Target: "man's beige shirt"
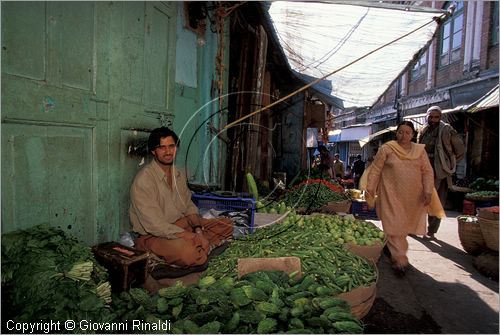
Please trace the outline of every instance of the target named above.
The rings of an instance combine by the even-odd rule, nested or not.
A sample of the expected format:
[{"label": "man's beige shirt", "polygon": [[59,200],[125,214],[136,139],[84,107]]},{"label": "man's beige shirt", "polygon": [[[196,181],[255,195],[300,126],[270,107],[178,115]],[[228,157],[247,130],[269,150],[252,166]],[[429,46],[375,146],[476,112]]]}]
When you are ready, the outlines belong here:
[{"label": "man's beige shirt", "polygon": [[185,230],[174,225],[177,220],[183,217],[193,214],[198,214],[198,209],[191,200],[192,193],[187,186],[187,180],[181,171],[173,167],[173,181],[171,189],[167,182],[165,174],[156,161],[154,160],[139,171],[134,180],[130,190],[130,205],[129,212],[130,218],[134,231],[142,235],[148,234],[160,237],[175,238],[174,234]]}]

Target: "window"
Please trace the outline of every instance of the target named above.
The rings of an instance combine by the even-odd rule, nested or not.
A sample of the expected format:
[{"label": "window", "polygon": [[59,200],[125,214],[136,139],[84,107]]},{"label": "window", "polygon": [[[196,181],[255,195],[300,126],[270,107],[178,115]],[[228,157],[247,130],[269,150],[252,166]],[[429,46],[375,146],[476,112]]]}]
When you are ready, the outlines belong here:
[{"label": "window", "polygon": [[491,31],[491,39],[490,41],[491,45],[496,45],[500,42],[498,41],[499,25],[499,3],[500,2],[496,1],[492,3]]},{"label": "window", "polygon": [[427,51],[419,58],[418,62],[416,62],[411,71],[411,80],[415,80],[419,78],[425,74],[426,73],[427,59]]},{"label": "window", "polygon": [[[453,16],[448,19],[443,25],[441,29],[440,54],[440,66],[445,66],[460,59],[460,54],[462,43],[464,11],[463,10],[463,2],[453,2],[456,7]],[[453,4],[449,2],[446,7],[447,9]]]}]

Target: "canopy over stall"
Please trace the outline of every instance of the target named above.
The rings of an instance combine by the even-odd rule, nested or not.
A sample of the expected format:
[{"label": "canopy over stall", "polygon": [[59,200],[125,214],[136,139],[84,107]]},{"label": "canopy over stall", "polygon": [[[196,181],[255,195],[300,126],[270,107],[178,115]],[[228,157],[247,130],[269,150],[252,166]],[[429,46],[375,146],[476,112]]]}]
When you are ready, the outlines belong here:
[{"label": "canopy over stall", "polygon": [[395,132],[397,127],[395,126],[391,126],[389,127],[374,133],[370,135],[360,139],[358,142],[359,142],[360,147],[362,147],[377,137],[389,132]]},{"label": "canopy over stall", "polygon": [[373,105],[376,101],[407,66],[430,41],[438,26],[437,20],[433,19],[445,12],[421,7],[414,8],[376,2],[296,2],[276,1],[271,4],[269,11],[274,28],[292,70],[314,78],[322,78],[330,73],[336,72],[326,78],[331,81],[331,90],[330,94],[343,100],[345,107]]},{"label": "canopy over stall", "polygon": [[498,84],[486,94],[475,102],[468,106],[466,110],[471,113],[477,112],[486,109],[491,108],[497,106],[499,106],[499,86]]}]

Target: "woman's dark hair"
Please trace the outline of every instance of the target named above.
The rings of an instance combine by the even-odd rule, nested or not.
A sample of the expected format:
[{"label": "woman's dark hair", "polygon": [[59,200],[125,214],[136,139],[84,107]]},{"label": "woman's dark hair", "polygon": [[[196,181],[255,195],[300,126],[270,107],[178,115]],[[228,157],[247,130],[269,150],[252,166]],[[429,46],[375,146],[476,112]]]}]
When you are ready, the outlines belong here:
[{"label": "woman's dark hair", "polygon": [[148,139],[148,149],[150,152],[160,145],[160,141],[162,137],[163,138],[171,136],[176,144],[177,147],[181,146],[180,145],[180,141],[174,131],[166,127],[161,127],[153,130],[152,130]]},{"label": "woman's dark hair", "polygon": [[404,125],[410,127],[412,130],[414,134],[415,132],[414,124],[410,121],[403,121],[399,123],[396,130],[399,130],[400,127]]}]

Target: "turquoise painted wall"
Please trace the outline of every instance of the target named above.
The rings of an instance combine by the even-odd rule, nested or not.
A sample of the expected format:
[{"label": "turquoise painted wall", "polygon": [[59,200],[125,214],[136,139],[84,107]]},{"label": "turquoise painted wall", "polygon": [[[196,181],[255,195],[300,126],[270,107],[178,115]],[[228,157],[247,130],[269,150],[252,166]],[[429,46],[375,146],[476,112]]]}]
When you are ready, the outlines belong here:
[{"label": "turquoise painted wall", "polygon": [[[184,15],[181,6],[178,10],[177,33],[177,56],[175,98],[175,111],[174,128],[181,137],[181,149],[177,160],[178,164],[186,168],[190,182],[201,184],[210,183],[220,183],[225,165],[225,144],[216,136],[220,133],[221,123],[227,118],[222,113],[216,87],[218,78],[216,62],[219,45],[218,35],[211,32],[209,25],[203,36],[199,36],[191,30],[185,29]],[[224,70],[221,77],[223,89],[222,94],[227,91],[227,75],[229,48],[229,34],[224,34],[223,52],[225,63]],[[223,106],[228,101],[224,99]],[[193,53],[194,48],[197,52]]]}]

